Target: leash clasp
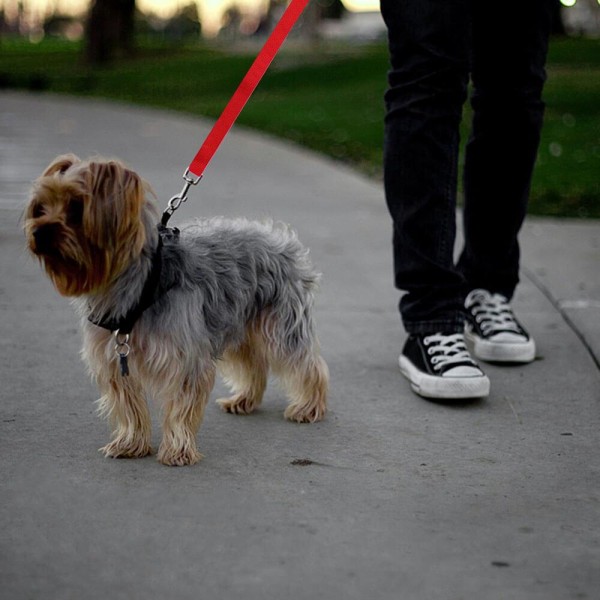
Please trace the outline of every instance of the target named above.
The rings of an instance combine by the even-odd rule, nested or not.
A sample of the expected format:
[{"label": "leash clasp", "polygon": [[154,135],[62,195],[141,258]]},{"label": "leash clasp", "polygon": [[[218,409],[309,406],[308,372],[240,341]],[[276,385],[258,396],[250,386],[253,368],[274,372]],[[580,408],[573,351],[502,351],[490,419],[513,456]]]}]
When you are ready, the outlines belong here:
[{"label": "leash clasp", "polygon": [[196,176],[187,168],[183,175],[184,185],[180,193],[175,195],[168,201],[166,210],[164,211],[161,222],[164,227],[172,215],[180,206],[183,203],[187,201],[187,194],[191,185],[197,185],[203,175]]}]

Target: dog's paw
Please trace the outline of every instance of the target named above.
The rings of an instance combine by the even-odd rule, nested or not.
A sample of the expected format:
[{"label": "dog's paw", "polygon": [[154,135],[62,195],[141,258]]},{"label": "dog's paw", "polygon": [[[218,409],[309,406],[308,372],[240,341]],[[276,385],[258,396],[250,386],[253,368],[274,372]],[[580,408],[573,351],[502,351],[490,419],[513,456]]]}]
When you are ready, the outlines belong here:
[{"label": "dog's paw", "polygon": [[288,420],[299,423],[312,423],[320,421],[324,419],[326,414],[326,408],[319,405],[309,406],[305,406],[292,404],[289,405],[284,413],[284,417]]},{"label": "dog's paw", "polygon": [[107,457],[112,458],[141,458],[146,456],[152,454],[153,450],[149,444],[141,439],[137,440],[133,440],[118,438],[98,450]]},{"label": "dog's paw", "polygon": [[168,466],[185,466],[192,465],[200,461],[204,457],[195,447],[188,447],[174,448],[170,446],[161,446],[156,459],[162,464]]},{"label": "dog's paw", "polygon": [[229,398],[223,398],[216,401],[219,406],[227,413],[242,415],[247,415],[254,411],[257,405],[256,401],[250,399],[244,395],[236,395]]}]

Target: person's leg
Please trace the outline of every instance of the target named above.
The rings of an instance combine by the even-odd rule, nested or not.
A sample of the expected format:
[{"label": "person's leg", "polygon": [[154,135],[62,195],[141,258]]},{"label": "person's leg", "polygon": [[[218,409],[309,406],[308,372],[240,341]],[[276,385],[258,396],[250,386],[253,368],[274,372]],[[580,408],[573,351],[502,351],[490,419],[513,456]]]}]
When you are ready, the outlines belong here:
[{"label": "person's leg", "polygon": [[384,179],[387,204],[394,224],[394,265],[396,287],[407,292],[401,299],[400,310],[405,329],[409,334],[399,359],[400,368],[418,394],[437,399],[473,398],[489,394],[489,381],[469,355],[463,339],[464,318],[462,303],[463,278],[454,265],[455,219],[459,129],[468,83],[470,21],[468,0],[381,0],[381,10],[388,28],[391,65],[386,101]]},{"label": "person's leg", "polygon": [[474,89],[471,100],[473,111],[472,132],[466,148],[464,176],[465,207],[464,211],[465,246],[457,266],[467,282],[466,290],[482,288],[510,299],[518,282],[519,260],[518,233],[525,217],[532,174],[540,137],[544,108],[541,97],[545,76],[545,64],[553,3],[549,0],[530,0],[520,5],[517,16],[506,8],[494,11],[485,3],[473,2],[473,44],[472,77]]},{"label": "person's leg", "polygon": [[401,298],[400,309],[405,328],[409,333],[460,332],[463,326],[462,303],[463,276],[455,269],[453,259],[459,130],[463,104],[466,98],[468,76],[470,21],[468,0],[381,0],[382,14],[388,28],[391,65],[386,101],[384,160],[384,180],[387,204],[394,224],[394,265],[396,286],[407,293]]},{"label": "person's leg", "polygon": [[473,3],[473,49],[472,78],[474,89],[472,97],[473,117],[472,132],[466,150],[464,177],[465,204],[464,211],[465,246],[457,266],[466,280],[467,337],[472,341],[475,355],[480,359],[496,362],[529,362],[535,359],[535,342],[515,317],[509,303],[519,279],[519,255],[518,234],[526,214],[531,179],[540,138],[544,108],[541,96],[545,78],[544,68],[551,22],[552,4],[551,0],[529,0],[520,7],[517,19],[510,11],[494,12],[482,3]]}]

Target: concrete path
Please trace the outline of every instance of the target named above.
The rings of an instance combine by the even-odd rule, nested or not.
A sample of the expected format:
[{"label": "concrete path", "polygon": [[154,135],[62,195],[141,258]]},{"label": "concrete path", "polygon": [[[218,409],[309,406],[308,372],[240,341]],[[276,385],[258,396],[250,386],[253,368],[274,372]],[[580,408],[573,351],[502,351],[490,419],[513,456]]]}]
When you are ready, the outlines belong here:
[{"label": "concrete path", "polygon": [[205,459],[193,468],[164,468],[151,457],[140,460],[106,460],[96,450],[108,441],[108,427],[95,413],[96,393],[78,356],[80,341],[73,312],[26,254],[19,221],[30,183],[57,153],[116,155],[125,160],[153,185],[162,205],[181,188],[180,175],[209,129],[205,121],[169,113],[53,96],[1,93],[0,98],[0,299],[2,315],[0,379],[0,596],[5,600],[42,599],[107,600],[283,600],[423,600],[592,599],[600,597],[600,270],[600,223],[530,218],[522,234],[524,278],[513,305],[538,342],[539,360],[527,366],[485,368],[492,381],[492,394],[485,401],[446,406],[415,397],[396,366],[404,336],[396,311],[397,294],[391,285],[390,226],[380,186],[335,163],[283,143],[236,128],[226,140],[200,184],[173,219],[174,224],[194,215],[270,216],[293,223],[324,276],[317,311],[320,338],[331,372],[331,413],[322,424],[298,426],[282,420],[284,402],[275,386],[270,386],[262,409],[248,417],[227,416],[211,403],[198,439]]}]

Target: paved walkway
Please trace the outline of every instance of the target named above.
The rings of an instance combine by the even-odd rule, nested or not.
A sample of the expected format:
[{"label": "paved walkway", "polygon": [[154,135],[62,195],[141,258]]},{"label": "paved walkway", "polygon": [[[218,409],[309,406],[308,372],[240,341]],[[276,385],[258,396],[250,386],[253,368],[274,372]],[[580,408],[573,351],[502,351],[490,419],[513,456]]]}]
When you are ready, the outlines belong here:
[{"label": "paved walkway", "polygon": [[270,216],[293,223],[324,276],[317,312],[322,347],[331,371],[331,413],[323,423],[301,427],[282,420],[284,402],[273,385],[260,411],[248,417],[227,416],[211,403],[198,439],[206,459],[192,468],[168,469],[152,459],[118,461],[105,459],[95,450],[106,442],[109,428],[94,413],[95,392],[78,357],[79,337],[70,305],[56,294],[25,251],[19,221],[29,184],[57,153],[116,155],[124,159],[153,185],[162,204],[181,188],[180,175],[208,131],[207,122],[175,114],[51,96],[4,93],[0,95],[0,236],[2,335],[0,422],[0,584],[2,599],[169,600],[309,600],[421,600],[594,599],[600,591],[600,370],[600,223],[530,218],[522,234],[524,279],[513,304],[539,344],[539,359],[529,366],[487,367],[493,391],[486,401],[445,406],[415,397],[397,369],[397,356],[404,338],[396,312],[397,293],[391,287],[390,228],[380,186],[335,163],[269,138],[235,128],[174,222],[196,215]]}]

